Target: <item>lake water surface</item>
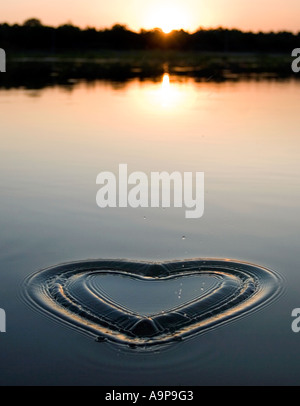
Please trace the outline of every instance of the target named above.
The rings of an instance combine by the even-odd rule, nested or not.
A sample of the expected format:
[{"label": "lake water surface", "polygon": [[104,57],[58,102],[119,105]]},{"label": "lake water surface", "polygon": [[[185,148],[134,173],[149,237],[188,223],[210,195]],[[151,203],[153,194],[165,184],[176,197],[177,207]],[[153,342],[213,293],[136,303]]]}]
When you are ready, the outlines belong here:
[{"label": "lake water surface", "polygon": [[[299,252],[300,152],[299,129],[300,82],[293,80],[247,80],[215,82],[166,75],[155,81],[134,79],[123,83],[99,81],[89,83],[78,81],[66,86],[50,86],[36,90],[21,88],[0,89],[1,156],[0,165],[0,307],[6,311],[6,332],[0,335],[1,366],[0,385],[298,385],[300,381],[300,336],[291,330],[292,310],[300,306],[300,269]],[[28,306],[25,282],[33,273],[64,263],[101,259],[140,261],[182,261],[194,258],[216,258],[247,262],[274,271],[278,276],[279,292],[268,304],[230,322],[162,348],[146,351],[109,342],[97,342],[89,336],[36,310],[34,304]],[[96,203],[96,176],[103,171],[118,172],[118,164],[127,164],[129,172],[141,171],[147,174],[154,171],[205,172],[205,212],[200,219],[185,219],[184,208],[99,208]],[[101,286],[116,302],[123,301],[146,314],[176,306],[176,300],[191,300],[194,283],[187,277],[186,291],[180,291],[182,285],[160,281],[157,287],[137,280],[133,286],[127,278],[111,276]],[[194,287],[200,292],[204,285],[209,289],[214,285],[208,275]],[[101,277],[92,286],[100,289]]]}]

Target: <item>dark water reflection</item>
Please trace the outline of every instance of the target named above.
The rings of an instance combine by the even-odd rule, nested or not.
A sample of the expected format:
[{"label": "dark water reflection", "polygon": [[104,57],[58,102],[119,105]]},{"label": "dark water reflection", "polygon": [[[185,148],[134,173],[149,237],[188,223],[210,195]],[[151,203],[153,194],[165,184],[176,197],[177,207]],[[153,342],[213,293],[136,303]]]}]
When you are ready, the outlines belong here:
[{"label": "dark water reflection", "polygon": [[235,81],[248,79],[263,80],[269,79],[286,80],[291,78],[298,79],[291,69],[291,61],[287,55],[220,54],[161,52],[151,51],[147,52],[111,52],[107,54],[96,56],[69,56],[65,55],[55,56],[34,56],[30,55],[9,57],[6,75],[1,75],[0,82],[0,88],[14,88],[23,87],[29,89],[40,89],[44,87],[58,85],[71,87],[78,81],[92,82],[96,80],[102,80],[120,84],[124,84],[133,79],[146,80],[156,82],[160,81],[163,74],[168,73],[179,78],[192,78],[200,82],[209,80],[214,82]]}]

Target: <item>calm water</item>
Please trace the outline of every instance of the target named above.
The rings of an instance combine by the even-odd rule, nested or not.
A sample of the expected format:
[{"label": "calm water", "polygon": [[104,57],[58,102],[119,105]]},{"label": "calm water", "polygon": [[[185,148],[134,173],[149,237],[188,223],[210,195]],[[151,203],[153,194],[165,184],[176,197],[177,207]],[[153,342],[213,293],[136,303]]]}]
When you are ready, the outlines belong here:
[{"label": "calm water", "polygon": [[[299,127],[300,83],[295,81],[261,80],[215,83],[211,81],[197,83],[193,79],[170,77],[166,74],[158,82],[133,80],[123,84],[97,81],[89,84],[79,82],[69,86],[55,86],[37,90],[18,89],[0,90],[1,155],[0,166],[1,201],[0,208],[0,307],[6,310],[7,333],[0,335],[1,366],[0,377],[1,385],[236,385],[298,385],[300,381],[300,336],[291,330],[291,310],[300,306],[299,215],[300,181],[300,156]],[[34,272],[63,263],[91,259],[129,259],[135,261],[169,261],[203,257],[232,259],[252,263],[273,270],[281,276],[281,294],[266,306],[232,322],[161,350],[146,352],[122,348],[112,343],[98,343],[89,337],[36,311],[24,301],[24,280]],[[96,176],[103,171],[117,172],[119,163],[127,163],[129,171],[205,172],[205,212],[201,219],[185,220],[184,209],[140,208],[100,209],[96,203]],[[127,289],[132,295],[135,288],[112,275],[104,284],[105,290],[117,300],[126,298],[128,306],[138,306],[148,313],[140,291],[136,302],[123,291]],[[151,284],[151,293],[146,298],[155,302],[160,310],[169,305],[160,282],[157,293]],[[178,294],[178,287],[171,284],[166,287],[166,295]],[[187,289],[192,289],[193,283],[188,282]]]}]

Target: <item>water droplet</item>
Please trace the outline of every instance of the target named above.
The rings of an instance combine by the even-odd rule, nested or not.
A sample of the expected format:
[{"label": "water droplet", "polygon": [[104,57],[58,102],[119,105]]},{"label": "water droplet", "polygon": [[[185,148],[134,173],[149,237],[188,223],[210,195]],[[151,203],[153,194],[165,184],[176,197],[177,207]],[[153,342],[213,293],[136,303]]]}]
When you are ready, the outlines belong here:
[{"label": "water droplet", "polygon": [[186,236],[182,236],[182,240],[186,240]]}]

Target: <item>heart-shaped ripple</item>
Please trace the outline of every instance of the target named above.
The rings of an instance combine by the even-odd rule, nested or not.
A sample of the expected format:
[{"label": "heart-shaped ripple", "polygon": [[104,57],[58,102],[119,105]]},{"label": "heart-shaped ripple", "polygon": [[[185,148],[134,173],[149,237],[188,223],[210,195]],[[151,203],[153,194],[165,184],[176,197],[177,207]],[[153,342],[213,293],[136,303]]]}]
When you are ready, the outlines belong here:
[{"label": "heart-shaped ripple", "polygon": [[[194,275],[169,278],[167,282],[163,279],[155,279],[130,277],[118,274],[97,274],[97,273],[85,279],[84,283],[87,289],[97,297],[101,297],[111,304],[114,308],[119,308],[123,311],[137,316],[154,318],[157,315],[176,310],[179,307],[196,300],[200,300],[204,295],[210,294],[212,290],[217,289],[222,280],[209,275]],[[80,287],[82,280],[78,278],[72,288],[74,294],[74,290],[79,286],[77,300],[84,304],[86,298],[86,290],[81,292]]]},{"label": "heart-shaped ripple", "polygon": [[279,293],[281,285],[279,276],[268,269],[251,264],[237,261],[213,259],[193,259],[195,260],[153,263],[119,260],[99,260],[83,261],[55,266],[33,274],[25,282],[25,296],[28,302],[49,315],[96,337],[98,341],[108,340],[122,344],[145,347],[174,342],[205,331],[249,312],[267,303]]}]

